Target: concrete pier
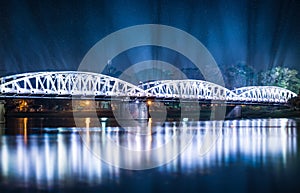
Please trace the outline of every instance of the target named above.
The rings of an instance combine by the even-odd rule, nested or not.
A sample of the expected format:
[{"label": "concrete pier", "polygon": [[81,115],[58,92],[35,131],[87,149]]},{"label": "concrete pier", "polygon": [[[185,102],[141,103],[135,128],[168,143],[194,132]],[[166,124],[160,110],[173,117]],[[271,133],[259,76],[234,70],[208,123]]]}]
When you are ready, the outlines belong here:
[{"label": "concrete pier", "polygon": [[218,106],[212,105],[211,110],[211,119],[216,120],[223,120],[225,118],[226,112],[226,106]]},{"label": "concrete pier", "polygon": [[242,107],[239,105],[235,106],[226,116],[226,118],[233,119],[237,118],[241,118],[242,116]]},{"label": "concrete pier", "polygon": [[0,124],[4,124],[5,122],[5,101],[1,100],[0,101]]},{"label": "concrete pier", "polygon": [[117,119],[128,120],[148,120],[148,108],[146,102],[137,101],[135,102],[118,102],[118,107],[117,111],[114,111],[114,114]]}]

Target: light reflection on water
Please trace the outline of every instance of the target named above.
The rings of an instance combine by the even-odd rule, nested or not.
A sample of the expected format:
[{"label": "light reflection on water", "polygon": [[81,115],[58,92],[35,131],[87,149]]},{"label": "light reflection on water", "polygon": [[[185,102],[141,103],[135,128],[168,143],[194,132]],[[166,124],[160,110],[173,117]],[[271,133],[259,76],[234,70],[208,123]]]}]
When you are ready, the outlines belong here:
[{"label": "light reflection on water", "polygon": [[[119,181],[123,170],[103,162],[95,156],[95,151],[104,144],[103,135],[109,136],[115,143],[122,146],[139,150],[150,149],[166,144],[175,135],[181,135],[180,129],[184,126],[166,122],[163,126],[151,126],[150,130],[157,131],[151,134],[139,136],[128,132],[115,132],[120,128],[105,128],[107,132],[101,132],[101,128],[90,128],[91,119],[83,119],[87,135],[80,136],[78,132],[46,134],[28,134],[27,121],[26,117],[21,124],[23,128],[22,135],[0,135],[0,185],[13,185],[17,183],[20,187],[33,186],[39,188],[50,188],[62,186],[72,186],[79,182],[83,182],[89,185],[104,184],[109,181]],[[253,120],[235,120],[222,122],[223,126],[213,127],[211,125],[219,125],[212,121],[196,122],[188,122],[185,126],[192,139],[191,143],[184,152],[174,160],[155,169],[161,172],[166,173],[180,172],[185,174],[207,170],[217,167],[223,167],[234,163],[238,160],[244,164],[257,165],[261,166],[268,165],[286,167],[289,161],[297,156],[297,136],[296,122],[290,119],[257,119]],[[133,159],[129,156],[118,154],[112,154],[107,147],[105,154],[112,157],[113,163],[128,162],[136,165],[146,159]],[[206,135],[213,135],[218,132],[218,139],[203,156],[199,153]],[[165,159],[168,153],[162,153],[158,155],[148,155],[153,159],[160,161]],[[81,137],[94,142],[88,149]],[[174,143],[173,151],[180,151],[180,143]]]}]

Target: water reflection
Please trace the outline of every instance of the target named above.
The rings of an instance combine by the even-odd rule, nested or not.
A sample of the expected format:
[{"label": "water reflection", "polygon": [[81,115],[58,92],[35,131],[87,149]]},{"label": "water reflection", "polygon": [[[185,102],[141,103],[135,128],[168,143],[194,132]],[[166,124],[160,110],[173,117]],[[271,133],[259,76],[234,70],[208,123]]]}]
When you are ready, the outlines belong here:
[{"label": "water reflection", "polygon": [[5,124],[1,123],[0,124],[0,136],[4,134],[5,132]]},{"label": "water reflection", "polygon": [[285,167],[287,164],[289,157],[296,157],[297,153],[297,137],[296,122],[288,119],[263,119],[261,120],[250,120],[230,121],[226,121],[218,139],[214,147],[205,155],[201,157],[195,155],[195,150],[201,148],[201,143],[203,136],[201,132],[197,132],[194,136],[193,145],[184,152],[181,157],[182,169],[184,170],[189,169],[194,170],[197,168],[209,168],[215,166],[221,166],[234,163],[237,159],[241,159],[245,164],[257,165],[261,166],[266,165],[279,165]]},{"label": "water reflection", "polygon": [[137,170],[153,168],[169,162],[174,159],[191,143],[192,135],[187,133],[188,128],[185,122],[174,130],[174,126],[172,127],[167,126],[163,127],[161,126],[151,127],[151,121],[148,123],[141,123],[139,126],[122,128],[122,130],[117,130],[120,128],[115,128],[107,127],[103,130],[94,132],[94,129],[88,128],[81,133],[82,138],[88,148],[97,156],[107,163],[121,168]]},{"label": "water reflection", "polygon": [[[105,127],[104,130],[90,127],[91,119],[82,119],[85,125],[87,141],[83,140],[78,132],[72,133],[63,133],[31,135],[27,135],[28,125],[27,119],[23,119],[23,135],[0,135],[0,174],[1,184],[13,185],[16,180],[20,186],[33,186],[41,188],[48,188],[60,186],[73,185],[80,181],[90,185],[103,183],[111,180],[116,181],[120,180],[120,169],[104,162],[97,158],[97,151],[104,151],[105,155],[111,158],[113,164],[124,162],[135,165],[150,159],[160,162],[169,157],[169,151],[181,151],[184,144],[181,140],[182,134],[181,130],[184,126],[188,134],[192,136],[190,145],[175,160],[154,170],[165,172],[182,172],[186,173],[197,172],[216,167],[221,167],[238,162],[246,164],[264,166],[265,164],[285,167],[291,159],[297,155],[297,137],[296,122],[289,119],[265,119],[230,121],[222,122],[222,126],[217,122],[187,122],[185,126],[174,123],[166,123],[162,126],[152,124],[147,126],[153,134],[138,135],[116,128]],[[110,151],[110,147],[104,147],[108,138],[115,143],[124,147],[138,150],[150,150],[169,143],[170,148],[157,154],[143,154],[147,157],[140,157],[136,159],[117,151]],[[208,136],[218,137],[205,154],[201,154],[201,149]],[[84,142],[97,141],[89,146]],[[170,140],[177,136],[176,140]]]}]

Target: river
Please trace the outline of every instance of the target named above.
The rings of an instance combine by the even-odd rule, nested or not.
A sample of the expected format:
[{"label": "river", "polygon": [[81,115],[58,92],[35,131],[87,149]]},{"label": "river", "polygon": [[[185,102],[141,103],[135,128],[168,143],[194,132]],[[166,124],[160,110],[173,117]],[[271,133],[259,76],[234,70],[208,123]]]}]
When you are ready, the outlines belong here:
[{"label": "river", "polygon": [[8,118],[6,124],[1,126],[0,133],[0,188],[1,192],[123,192],[150,192],[246,192],[300,192],[299,180],[300,176],[300,170],[299,123],[296,119],[253,119],[220,121],[178,122],[153,123],[150,121],[142,124],[141,128],[137,127],[122,128],[106,122],[102,122],[100,127],[92,124],[96,121],[88,117],[81,119],[83,125],[75,127],[73,119],[55,118]]}]

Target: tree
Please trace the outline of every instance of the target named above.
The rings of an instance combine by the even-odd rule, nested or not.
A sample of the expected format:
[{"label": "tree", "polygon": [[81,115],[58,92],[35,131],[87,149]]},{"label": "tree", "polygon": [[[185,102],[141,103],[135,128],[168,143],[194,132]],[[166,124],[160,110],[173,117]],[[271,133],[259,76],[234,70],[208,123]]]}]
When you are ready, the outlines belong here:
[{"label": "tree", "polygon": [[236,88],[252,85],[254,84],[255,80],[254,74],[254,70],[244,62],[239,62],[229,67],[225,70],[226,74],[225,78],[226,84],[230,85],[229,86],[229,87]]},{"label": "tree", "polygon": [[280,67],[275,67],[267,71],[263,72],[260,73],[260,79],[261,85],[268,86],[277,86],[288,89],[296,93],[298,93],[300,86],[300,80],[298,77],[298,71],[296,70],[292,70],[288,68]]}]

